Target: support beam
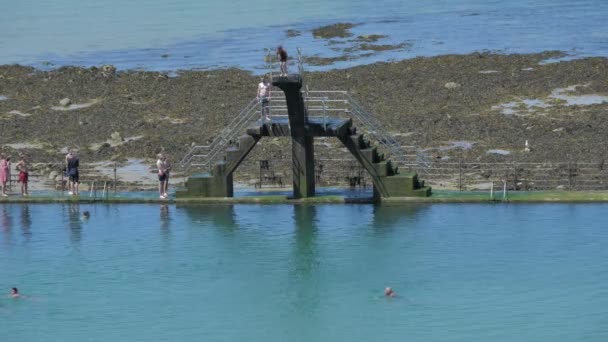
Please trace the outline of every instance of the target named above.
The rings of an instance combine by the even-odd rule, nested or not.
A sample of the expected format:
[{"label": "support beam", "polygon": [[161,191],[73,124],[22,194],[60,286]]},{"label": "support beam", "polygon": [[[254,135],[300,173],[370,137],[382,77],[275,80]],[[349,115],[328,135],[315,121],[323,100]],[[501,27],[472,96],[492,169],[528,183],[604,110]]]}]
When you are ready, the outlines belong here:
[{"label": "support beam", "polygon": [[312,197],[315,195],[314,155],[314,139],[307,126],[305,103],[301,93],[302,81],[301,76],[296,74],[285,77],[274,77],[272,84],[284,91],[288,110],[289,122],[292,140],[293,198]]}]

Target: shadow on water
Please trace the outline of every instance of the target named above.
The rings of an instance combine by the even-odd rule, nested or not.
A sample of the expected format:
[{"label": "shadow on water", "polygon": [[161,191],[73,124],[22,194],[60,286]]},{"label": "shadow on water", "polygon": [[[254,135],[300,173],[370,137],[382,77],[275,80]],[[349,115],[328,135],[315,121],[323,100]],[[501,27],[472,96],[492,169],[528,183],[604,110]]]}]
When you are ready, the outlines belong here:
[{"label": "shadow on water", "polygon": [[295,226],[293,250],[289,270],[290,288],[294,291],[290,294],[292,297],[292,311],[300,317],[315,317],[314,313],[320,302],[320,297],[317,271],[320,265],[318,248],[317,243],[318,227],[317,216],[317,207],[310,205],[295,205],[293,208]]},{"label": "shadow on water", "polygon": [[233,205],[203,205],[199,206],[193,205],[189,205],[185,206],[180,206],[179,209],[184,211],[191,221],[195,223],[209,224],[214,226],[218,226],[226,228],[231,231],[236,227],[236,223],[234,207]]}]

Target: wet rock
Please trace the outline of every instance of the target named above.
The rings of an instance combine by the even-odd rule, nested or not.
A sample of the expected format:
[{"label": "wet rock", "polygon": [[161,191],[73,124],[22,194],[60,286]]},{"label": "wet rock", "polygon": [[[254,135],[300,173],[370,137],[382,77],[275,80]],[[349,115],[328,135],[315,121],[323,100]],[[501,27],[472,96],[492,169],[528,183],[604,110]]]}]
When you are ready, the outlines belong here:
[{"label": "wet rock", "polygon": [[63,98],[63,99],[59,101],[59,104],[64,107],[68,107],[72,102],[69,98]]},{"label": "wet rock", "polygon": [[124,163],[128,162],[128,158],[127,158],[121,154],[115,154],[109,159],[112,161],[119,163]]},{"label": "wet rock", "polygon": [[103,74],[107,76],[114,75],[116,72],[116,67],[112,65],[103,65],[101,68]]},{"label": "wet rock", "polygon": [[349,30],[357,25],[350,23],[337,23],[331,25],[323,26],[313,29],[312,33],[314,38],[322,38],[326,39],[331,38],[344,38],[353,36]]},{"label": "wet rock", "polygon": [[111,139],[112,143],[119,144],[123,142],[124,140],[121,136],[119,132],[113,132],[111,135]]},{"label": "wet rock", "polygon": [[448,82],[443,86],[447,89],[456,89],[461,87],[461,85],[459,83],[455,82]]},{"label": "wet rock", "polygon": [[293,29],[288,29],[286,32],[287,37],[294,37],[299,36],[301,35],[300,31]]}]

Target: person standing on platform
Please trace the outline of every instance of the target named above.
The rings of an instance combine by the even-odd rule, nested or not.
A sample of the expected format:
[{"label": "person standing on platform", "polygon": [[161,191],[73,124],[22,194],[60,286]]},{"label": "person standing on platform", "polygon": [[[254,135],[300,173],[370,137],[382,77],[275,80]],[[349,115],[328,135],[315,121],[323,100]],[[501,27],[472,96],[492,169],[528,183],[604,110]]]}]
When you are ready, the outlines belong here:
[{"label": "person standing on platform", "polygon": [[278,58],[280,62],[280,72],[281,72],[280,76],[282,77],[286,77],[288,76],[287,67],[287,62],[288,56],[286,51],[280,44],[277,48],[276,53]]},{"label": "person standing on platform", "polygon": [[270,120],[269,111],[269,99],[271,95],[271,87],[267,77],[263,77],[260,83],[258,84],[257,97],[258,100],[261,105],[262,110],[262,114],[265,120]]}]

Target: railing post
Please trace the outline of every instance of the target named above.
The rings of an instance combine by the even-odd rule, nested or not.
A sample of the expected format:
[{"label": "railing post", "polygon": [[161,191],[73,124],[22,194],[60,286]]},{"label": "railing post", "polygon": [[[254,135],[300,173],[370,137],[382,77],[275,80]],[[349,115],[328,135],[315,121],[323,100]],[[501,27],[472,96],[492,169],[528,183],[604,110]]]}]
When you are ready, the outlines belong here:
[{"label": "railing post", "polygon": [[573,187],[573,173],[571,160],[568,160],[568,181],[569,187],[568,185],[569,191],[572,191]]},{"label": "railing post", "polygon": [[323,112],[323,126],[325,130],[326,128],[326,115],[327,117],[326,108],[326,98],[323,98],[322,102]]},{"label": "railing post", "polygon": [[63,196],[65,191],[64,180],[64,174],[66,174],[62,171],[64,170],[60,170],[61,176],[61,188],[62,196]]},{"label": "railing post", "polygon": [[513,182],[513,189],[516,190],[517,190],[518,177],[517,172],[517,165],[514,159],[513,161],[513,173],[514,177]]},{"label": "railing post", "polygon": [[116,193],[117,185],[117,165],[115,161],[114,168],[114,182],[113,186],[114,190],[114,193]]},{"label": "railing post", "polygon": [[459,191],[462,192],[462,158],[460,155],[459,162]]}]

